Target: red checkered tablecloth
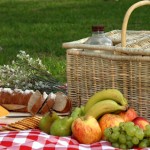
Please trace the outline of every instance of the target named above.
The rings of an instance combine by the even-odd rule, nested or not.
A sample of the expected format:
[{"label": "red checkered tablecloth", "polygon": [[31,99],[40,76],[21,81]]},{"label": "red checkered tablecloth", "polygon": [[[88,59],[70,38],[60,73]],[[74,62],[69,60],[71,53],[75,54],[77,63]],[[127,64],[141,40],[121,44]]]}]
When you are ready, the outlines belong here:
[{"label": "red checkered tablecloth", "polygon": [[[16,131],[6,131],[0,132],[0,150],[6,149],[9,150],[119,150],[112,147],[111,146],[109,142],[103,141],[98,142],[90,145],[83,144],[79,144],[73,137],[61,137],[49,135],[37,129],[31,129],[33,130]],[[145,150],[147,150],[146,148]]]}]

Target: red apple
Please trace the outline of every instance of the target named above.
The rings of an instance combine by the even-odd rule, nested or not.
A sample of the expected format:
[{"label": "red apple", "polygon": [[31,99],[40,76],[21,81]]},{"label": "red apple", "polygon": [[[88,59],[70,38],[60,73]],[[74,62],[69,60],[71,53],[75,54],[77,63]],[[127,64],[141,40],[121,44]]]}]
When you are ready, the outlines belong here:
[{"label": "red apple", "polygon": [[134,120],[137,116],[138,118],[138,115],[136,111],[132,108],[130,108],[125,111],[120,112],[119,115],[123,118],[125,122],[128,122]]},{"label": "red apple", "polygon": [[99,142],[101,139],[101,130],[97,120],[93,117],[91,116],[85,116],[77,118],[73,121],[72,125],[72,129],[73,137],[75,137],[75,138],[79,143],[86,144],[91,144],[97,142]]},{"label": "red apple", "polygon": [[111,114],[105,114],[100,118],[99,123],[102,133],[102,139],[105,139],[104,134],[104,130],[109,127],[112,127],[119,126],[120,122],[124,122],[124,121],[119,115]]},{"label": "red apple", "polygon": [[131,122],[135,122],[133,123],[141,128],[144,129],[145,129],[146,125],[150,124],[148,123],[150,122],[146,119],[142,117],[137,117]]}]

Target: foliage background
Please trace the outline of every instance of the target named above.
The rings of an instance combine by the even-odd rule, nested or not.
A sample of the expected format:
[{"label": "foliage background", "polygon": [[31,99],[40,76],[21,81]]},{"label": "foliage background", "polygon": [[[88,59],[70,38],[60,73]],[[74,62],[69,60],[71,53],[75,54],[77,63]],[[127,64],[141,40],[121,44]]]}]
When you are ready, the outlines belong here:
[{"label": "foliage background", "polygon": [[[91,26],[94,24],[105,24],[105,31],[108,31],[117,29],[121,29],[123,18],[127,10],[130,6],[139,0],[76,0],[12,0],[0,0],[0,46],[2,49],[0,52],[0,65],[7,64],[11,63],[11,61],[16,59],[16,55],[18,54],[19,50],[23,50],[30,54],[34,58],[39,57],[42,61],[47,67],[50,72],[58,79],[66,83],[66,49],[62,49],[62,43],[69,41],[77,40],[91,35]],[[133,30],[149,30],[150,25],[149,6],[145,6],[137,9],[133,12],[129,21],[128,29]]]}]

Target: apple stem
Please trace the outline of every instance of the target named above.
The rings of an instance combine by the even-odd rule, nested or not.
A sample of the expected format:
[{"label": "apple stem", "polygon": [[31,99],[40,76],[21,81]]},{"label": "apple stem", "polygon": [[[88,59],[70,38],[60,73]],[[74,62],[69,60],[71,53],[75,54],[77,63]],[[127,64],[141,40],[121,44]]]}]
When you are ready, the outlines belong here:
[{"label": "apple stem", "polygon": [[52,109],[49,109],[49,112],[52,116]]},{"label": "apple stem", "polygon": [[89,116],[87,115],[86,115],[81,119],[83,120],[87,120]]}]

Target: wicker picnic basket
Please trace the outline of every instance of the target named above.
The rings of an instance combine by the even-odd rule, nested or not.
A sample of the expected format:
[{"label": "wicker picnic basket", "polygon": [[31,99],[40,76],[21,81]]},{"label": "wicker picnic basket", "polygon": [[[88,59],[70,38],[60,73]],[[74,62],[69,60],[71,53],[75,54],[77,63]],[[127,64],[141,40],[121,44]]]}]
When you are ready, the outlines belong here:
[{"label": "wicker picnic basket", "polygon": [[[91,96],[96,92],[104,89],[115,88],[121,91],[128,100],[129,105],[137,110],[140,115],[150,120],[150,31],[133,31],[127,30],[127,26],[129,18],[133,10],[141,6],[150,5],[150,1],[141,1],[132,5],[127,11],[125,15],[121,31],[118,30],[111,31],[105,34],[113,40],[114,46],[96,46],[92,45],[84,44],[84,42],[87,38],[76,41],[71,42],[63,43],[63,47],[67,49],[67,74],[68,94],[73,100],[72,104],[75,107],[86,103],[90,96]],[[94,51],[102,50],[107,53],[99,53]]]}]

